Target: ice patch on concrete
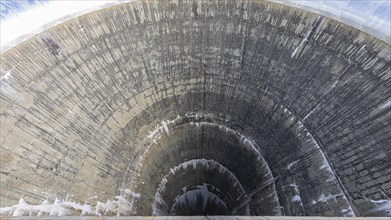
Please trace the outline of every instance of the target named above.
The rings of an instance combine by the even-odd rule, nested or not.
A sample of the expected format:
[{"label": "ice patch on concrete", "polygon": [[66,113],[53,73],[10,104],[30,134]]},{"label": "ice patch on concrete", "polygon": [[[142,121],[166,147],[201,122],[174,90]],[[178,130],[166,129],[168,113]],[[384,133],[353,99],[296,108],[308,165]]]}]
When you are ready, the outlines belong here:
[{"label": "ice patch on concrete", "polygon": [[301,53],[303,52],[305,47],[309,41],[315,33],[316,32],[319,25],[322,19],[322,16],[319,15],[316,19],[312,25],[310,30],[308,31],[306,35],[300,43],[295,49],[291,55],[291,59],[300,57]]},{"label": "ice patch on concrete", "polygon": [[[326,196],[325,197],[324,193],[322,193],[317,200],[318,201],[313,200],[312,203],[313,204],[315,204],[321,202],[326,202],[332,199],[336,201],[336,198],[341,196],[345,196],[342,193],[333,195],[330,193]],[[350,209],[352,208],[350,207],[349,207]]]},{"label": "ice patch on concrete", "polygon": [[384,104],[380,106],[380,109],[385,109],[391,107],[391,100],[388,101],[384,103]]},{"label": "ice patch on concrete", "polygon": [[[44,200],[40,205],[35,205],[29,204],[25,201],[23,197],[21,197],[18,204],[12,206],[0,208],[0,215],[17,216],[64,216],[75,215],[75,213],[79,213],[83,216],[91,216],[112,215],[114,214],[118,216],[125,215],[130,215],[132,210],[134,199],[138,199],[142,196],[138,193],[133,192],[128,189],[124,190],[125,195],[121,196],[122,195],[115,196],[114,200],[108,200],[104,202],[97,201],[96,205],[87,204],[87,203],[82,204],[78,202],[68,200],[68,196],[63,200],[56,198],[52,204],[48,200]],[[130,202],[128,198],[131,198]],[[94,196],[93,198],[98,198]]]},{"label": "ice patch on concrete", "polygon": [[303,207],[303,205],[300,194],[298,187],[298,186],[294,181],[294,183],[289,185],[291,188],[292,186],[295,195],[292,197],[291,202],[299,202],[302,207]]},{"label": "ice patch on concrete", "polygon": [[359,50],[357,53],[360,53],[366,46],[366,44],[364,44]]},{"label": "ice patch on concrete", "polygon": [[301,204],[301,197],[298,195],[297,195],[293,196],[293,198],[291,200],[291,202],[300,202]]},{"label": "ice patch on concrete", "polygon": [[294,161],[287,165],[287,169],[289,170],[293,167],[292,166],[296,165],[299,161],[300,160],[295,160],[297,161]]},{"label": "ice patch on concrete", "polygon": [[125,189],[123,190],[125,194],[130,195],[134,198],[140,198],[141,196],[141,194],[137,193],[134,192],[129,189]]},{"label": "ice patch on concrete", "polygon": [[344,217],[354,216],[354,213],[352,209],[351,208],[350,206],[348,209],[342,209],[340,213],[344,215]]},{"label": "ice patch on concrete", "polygon": [[162,120],[159,126],[158,124],[156,130],[150,131],[150,133],[147,137],[154,140],[158,139],[163,133],[167,133],[165,134],[169,135],[169,129],[168,125],[170,124],[174,124],[176,120],[178,120],[181,118],[178,116],[179,117],[173,120],[165,120],[167,121]]},{"label": "ice patch on concrete", "polygon": [[7,71],[4,75],[0,77],[0,80],[6,80],[11,77],[11,71]]},{"label": "ice patch on concrete", "polygon": [[388,216],[391,216],[391,200],[372,200],[370,199],[369,201],[377,206],[375,207],[377,208],[372,209],[372,213],[373,212],[385,211]]}]

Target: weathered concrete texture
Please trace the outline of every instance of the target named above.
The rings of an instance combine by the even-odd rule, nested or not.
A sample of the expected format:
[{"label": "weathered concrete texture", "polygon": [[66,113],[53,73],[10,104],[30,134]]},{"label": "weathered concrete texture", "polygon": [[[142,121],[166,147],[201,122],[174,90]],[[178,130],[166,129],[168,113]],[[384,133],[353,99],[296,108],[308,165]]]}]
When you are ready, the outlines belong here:
[{"label": "weathered concrete texture", "polygon": [[[49,220],[53,219],[60,220],[73,220],[71,219],[90,220],[123,220],[127,219],[134,220],[143,220],[147,219],[156,220],[201,220],[276,220],[299,220],[303,219],[308,220],[337,220],[342,218],[334,217],[314,217],[302,216],[298,217],[290,216],[277,216],[279,217],[273,216],[138,216],[116,217],[105,216],[97,217],[89,217],[83,216],[85,217],[66,216],[68,217],[4,217],[4,220],[16,220],[20,219],[22,220],[27,219]],[[369,220],[388,220],[388,217],[368,217],[364,218],[356,217],[345,217],[344,220],[358,220],[362,219]]]},{"label": "weathered concrete texture", "polygon": [[[135,1],[87,14],[54,27],[11,49],[1,55],[1,167],[1,207],[15,205],[22,196],[29,203],[39,204],[46,198],[52,200],[57,197],[96,204],[118,195],[126,189],[142,195],[132,199],[126,214],[151,215],[159,186],[174,167],[194,159],[206,159],[216,161],[233,173],[243,187],[252,215],[390,216],[391,178],[391,94],[390,45],[340,23],[307,12],[268,2],[248,0],[238,1],[226,0],[222,1]],[[213,183],[216,171],[200,172],[195,168],[184,173],[188,175],[192,172],[202,175],[187,183],[197,187],[204,178]],[[166,182],[169,196],[178,191],[175,185],[183,182],[176,178]],[[223,201],[229,201],[229,190],[220,189]],[[162,201],[174,204],[172,200],[165,197]],[[235,214],[237,207],[229,212]]]}]

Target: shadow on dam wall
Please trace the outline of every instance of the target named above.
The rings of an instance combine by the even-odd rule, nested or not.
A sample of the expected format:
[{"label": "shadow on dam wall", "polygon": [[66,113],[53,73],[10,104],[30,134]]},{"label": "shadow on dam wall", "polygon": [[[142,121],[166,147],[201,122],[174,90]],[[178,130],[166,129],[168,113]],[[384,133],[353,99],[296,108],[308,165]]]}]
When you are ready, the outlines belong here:
[{"label": "shadow on dam wall", "polygon": [[91,12],[54,26],[1,53],[1,131],[0,135],[1,151],[1,215],[48,215],[52,216],[73,215],[246,215],[269,216],[277,215],[300,216],[391,216],[391,49],[390,44],[337,21],[303,10],[271,2],[250,0],[236,1],[140,1],[136,0]]}]

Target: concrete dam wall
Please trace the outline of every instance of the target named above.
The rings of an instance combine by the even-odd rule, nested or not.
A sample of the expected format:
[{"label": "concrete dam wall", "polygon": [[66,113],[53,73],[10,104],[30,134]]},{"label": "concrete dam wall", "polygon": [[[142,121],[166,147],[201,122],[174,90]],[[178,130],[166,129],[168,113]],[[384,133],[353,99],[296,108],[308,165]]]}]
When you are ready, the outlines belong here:
[{"label": "concrete dam wall", "polygon": [[391,46],[387,42],[325,16],[273,2],[252,0],[198,1],[140,1],[136,0],[94,11],[56,25],[1,53],[1,132],[0,197],[1,215],[224,215],[391,216]]}]

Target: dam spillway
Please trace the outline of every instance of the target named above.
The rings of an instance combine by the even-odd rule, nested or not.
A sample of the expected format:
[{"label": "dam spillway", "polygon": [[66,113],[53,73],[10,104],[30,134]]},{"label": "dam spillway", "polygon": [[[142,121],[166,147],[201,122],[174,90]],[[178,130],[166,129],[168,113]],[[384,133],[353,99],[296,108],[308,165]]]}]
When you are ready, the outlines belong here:
[{"label": "dam spillway", "polygon": [[[391,174],[391,50],[390,43],[326,16],[275,2],[250,0],[236,1],[137,1],[122,3],[84,14],[53,26],[1,53],[1,196],[2,214],[28,215],[28,209],[20,210],[16,204],[40,204],[44,201],[63,207],[51,214],[88,215],[245,215],[268,216],[278,215],[295,216],[391,216]],[[50,211],[31,208],[34,214],[51,215]],[[91,209],[86,211],[86,203]]]}]

